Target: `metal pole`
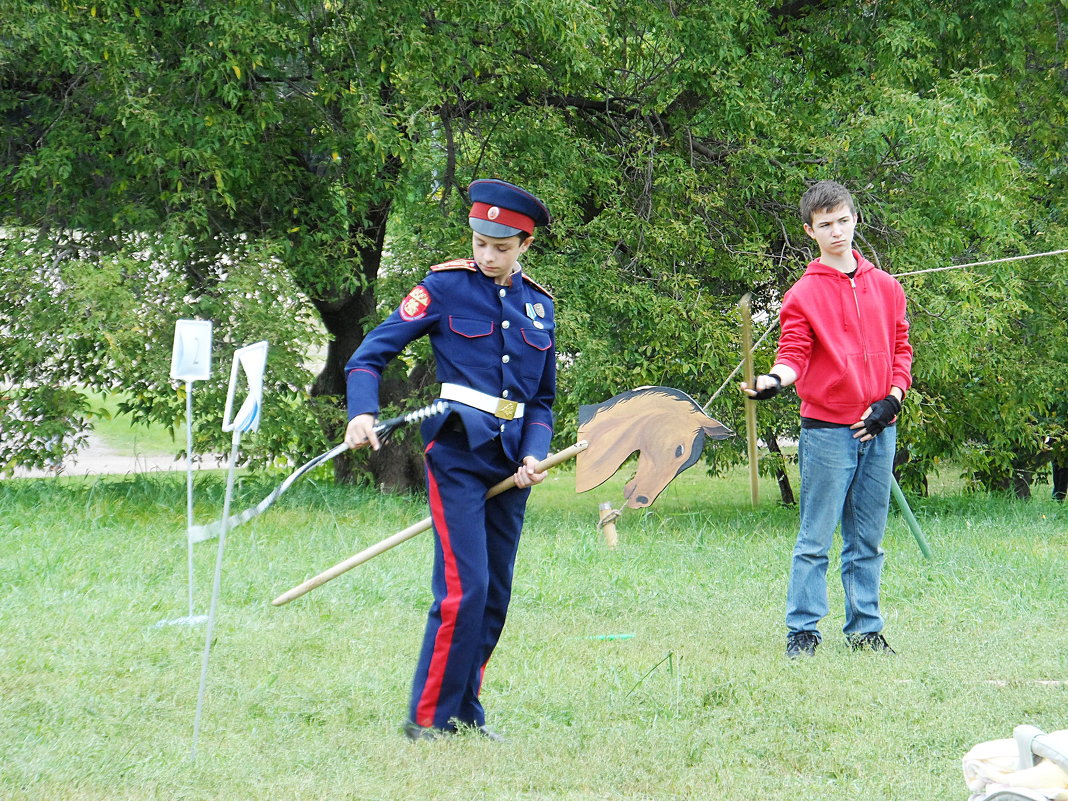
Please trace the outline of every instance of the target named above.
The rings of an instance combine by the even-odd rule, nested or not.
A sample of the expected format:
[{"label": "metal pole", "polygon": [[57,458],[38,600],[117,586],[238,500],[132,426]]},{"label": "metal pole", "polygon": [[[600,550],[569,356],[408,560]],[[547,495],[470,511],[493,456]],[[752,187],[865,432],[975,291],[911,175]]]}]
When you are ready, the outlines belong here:
[{"label": "metal pole", "polygon": [[931,551],[928,544],[912,511],[908,504],[900,487],[895,477],[891,476],[891,488],[893,496],[913,535],[922,553],[927,559],[931,559]]},{"label": "metal pole", "polygon": [[191,623],[194,617],[194,567],[193,544],[191,533],[194,523],[193,494],[193,462],[192,451],[193,447],[192,426],[192,399],[193,383],[190,379],[186,384],[186,411],[187,457],[187,539],[188,565],[188,615]]},{"label": "metal pole", "polygon": [[219,537],[210,608],[207,623],[194,725],[194,730],[190,758],[195,761],[207,680],[213,632],[221,586],[221,573],[225,543],[229,517],[229,509],[233,490],[235,467],[241,435],[240,429],[234,429],[229,469],[224,500],[223,525]]}]

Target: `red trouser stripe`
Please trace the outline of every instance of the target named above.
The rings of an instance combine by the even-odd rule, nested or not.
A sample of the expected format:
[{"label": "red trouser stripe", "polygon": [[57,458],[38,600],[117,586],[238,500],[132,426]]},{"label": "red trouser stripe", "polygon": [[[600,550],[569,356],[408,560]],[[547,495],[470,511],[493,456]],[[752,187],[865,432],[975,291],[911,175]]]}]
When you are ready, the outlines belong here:
[{"label": "red trouser stripe", "polygon": [[[417,707],[417,724],[423,726],[433,726],[435,713],[440,699],[441,688],[452,643],[456,619],[462,596],[462,587],[451,543],[439,489],[431,467],[428,462],[428,486],[430,510],[441,545],[445,564],[446,596],[440,604],[441,621],[435,636],[434,650],[428,669],[428,674]],[[428,454],[432,445],[426,449]]]}]

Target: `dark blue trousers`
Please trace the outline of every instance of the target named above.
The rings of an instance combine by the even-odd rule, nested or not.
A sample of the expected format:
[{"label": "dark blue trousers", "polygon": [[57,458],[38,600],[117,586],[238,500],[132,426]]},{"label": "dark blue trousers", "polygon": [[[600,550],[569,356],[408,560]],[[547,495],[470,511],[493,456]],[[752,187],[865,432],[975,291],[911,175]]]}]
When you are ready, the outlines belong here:
[{"label": "dark blue trousers", "polygon": [[487,501],[485,494],[490,487],[513,474],[518,466],[505,457],[498,439],[471,450],[462,431],[444,430],[426,448],[425,457],[428,495],[435,538],[435,555],[432,580],[433,602],[429,611],[421,652],[414,679],[409,711],[411,720],[420,725],[452,730],[456,723],[479,726],[486,722],[479,697],[484,670],[503,630],[511,592],[514,564],[529,490],[511,489]]}]

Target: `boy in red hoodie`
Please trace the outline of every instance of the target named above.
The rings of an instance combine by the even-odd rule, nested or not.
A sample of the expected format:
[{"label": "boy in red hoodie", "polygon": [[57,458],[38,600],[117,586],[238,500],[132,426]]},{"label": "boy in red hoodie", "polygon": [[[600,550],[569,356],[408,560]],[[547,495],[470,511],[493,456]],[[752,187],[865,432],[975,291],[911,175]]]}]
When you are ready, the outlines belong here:
[{"label": "boy in red hoodie", "polygon": [[812,656],[823,637],[816,626],[828,611],[826,572],[834,531],[840,522],[842,534],[841,577],[845,596],[845,635],[852,649],[894,653],[883,636],[879,600],[880,577],[884,554],[881,545],[887,519],[896,439],[896,418],[911,381],[912,348],[909,342],[905,295],[898,281],[866,260],[852,245],[858,217],[852,197],[844,185],[822,180],[807,191],[799,204],[805,232],[819,245],[820,255],[784,296],[780,313],[781,334],[776,362],[771,371],[740,387],[751,398],[764,401],[793,383],[801,399],[800,468],[800,528],[792,558],[787,600],[787,656]]}]

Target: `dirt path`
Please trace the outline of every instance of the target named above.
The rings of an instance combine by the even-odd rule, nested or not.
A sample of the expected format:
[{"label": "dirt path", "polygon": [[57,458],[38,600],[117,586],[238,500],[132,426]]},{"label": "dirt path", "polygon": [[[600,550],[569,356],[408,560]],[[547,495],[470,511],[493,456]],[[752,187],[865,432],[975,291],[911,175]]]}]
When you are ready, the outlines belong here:
[{"label": "dirt path", "polygon": [[[13,477],[26,478],[51,477],[57,475],[75,476],[82,475],[115,474],[124,475],[137,473],[154,472],[186,471],[186,460],[169,455],[150,455],[123,453],[112,448],[91,432],[86,445],[75,455],[68,457],[59,470],[40,470],[16,469]],[[216,469],[224,465],[220,459],[207,458],[194,466],[194,470],[205,469]]]}]

